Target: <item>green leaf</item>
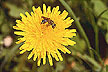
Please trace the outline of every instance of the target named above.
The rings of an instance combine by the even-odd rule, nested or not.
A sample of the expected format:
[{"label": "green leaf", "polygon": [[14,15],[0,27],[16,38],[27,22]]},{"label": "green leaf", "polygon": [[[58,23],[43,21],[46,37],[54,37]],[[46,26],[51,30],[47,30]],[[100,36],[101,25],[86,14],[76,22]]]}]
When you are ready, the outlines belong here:
[{"label": "green leaf", "polygon": [[19,18],[20,13],[24,13],[26,11],[23,9],[18,7],[14,4],[13,4],[6,2],[5,5],[10,9],[9,14],[9,15],[17,18],[18,16]]},{"label": "green leaf", "polygon": [[97,16],[103,12],[103,11],[107,9],[107,6],[100,0],[91,0],[91,1],[94,5],[94,11],[96,15]]},{"label": "green leaf", "polygon": [[[107,25],[108,25],[108,10],[107,10],[107,6],[101,0],[92,0],[92,2],[94,4],[94,12],[95,12],[96,16],[100,16],[101,15],[100,19],[98,21],[97,23],[98,23],[98,26],[104,30],[107,30],[108,31],[108,26]],[[105,39],[108,45],[108,32],[105,34]],[[105,11],[105,12],[104,11]],[[104,12],[104,13],[103,12]],[[103,14],[102,13],[103,13]],[[101,14],[102,14],[102,15]]]}]

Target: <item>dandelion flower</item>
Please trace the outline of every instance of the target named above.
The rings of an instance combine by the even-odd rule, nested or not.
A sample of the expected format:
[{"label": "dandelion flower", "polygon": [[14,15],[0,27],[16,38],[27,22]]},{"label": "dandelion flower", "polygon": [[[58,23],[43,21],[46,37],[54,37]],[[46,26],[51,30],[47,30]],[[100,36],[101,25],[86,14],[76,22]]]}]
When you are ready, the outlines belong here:
[{"label": "dandelion flower", "polygon": [[61,52],[70,54],[71,53],[65,46],[71,45],[72,46],[77,43],[73,41],[68,38],[73,38],[71,37],[76,36],[76,29],[65,29],[70,26],[73,21],[74,20],[69,17],[67,17],[68,13],[65,9],[61,14],[61,11],[59,11],[59,6],[54,7],[51,12],[51,6],[47,6],[49,7],[47,9],[45,4],[43,4],[43,12],[42,12],[40,7],[36,8],[33,6],[32,8],[33,10],[34,11],[29,14],[28,12],[25,12],[25,15],[21,13],[20,12],[20,16],[23,18],[20,20],[16,20],[17,23],[16,26],[13,26],[14,29],[19,30],[14,32],[16,35],[20,35],[22,37],[18,38],[18,42],[15,42],[18,44],[24,42],[24,43],[19,49],[21,50],[20,54],[22,54],[27,51],[31,51],[31,52],[28,57],[29,60],[33,55],[33,59],[35,62],[37,58],[37,64],[39,67],[42,59],[43,62],[41,63],[46,64],[46,57],[48,57],[49,63],[51,67],[53,64],[52,58],[55,58],[56,61],[63,61],[63,59],[60,52],[58,51],[63,51]]}]

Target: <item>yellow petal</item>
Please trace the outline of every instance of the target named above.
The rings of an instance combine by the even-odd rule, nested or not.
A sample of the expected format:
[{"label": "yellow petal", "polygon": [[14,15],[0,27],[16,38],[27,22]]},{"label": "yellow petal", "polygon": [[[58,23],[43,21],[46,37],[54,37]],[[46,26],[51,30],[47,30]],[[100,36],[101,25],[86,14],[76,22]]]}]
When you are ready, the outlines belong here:
[{"label": "yellow petal", "polygon": [[59,51],[58,50],[56,51],[58,56],[61,62],[62,60],[63,62],[63,59]]},{"label": "yellow petal", "polygon": [[53,65],[52,58],[50,54],[50,53],[47,52],[48,57],[50,65],[51,67]]},{"label": "yellow petal", "polygon": [[37,66],[40,66],[41,58],[41,56],[39,52],[38,55]]},{"label": "yellow petal", "polygon": [[33,55],[33,53],[31,52],[28,57],[29,60]]},{"label": "yellow petal", "polygon": [[46,64],[46,52],[44,52],[43,59],[43,64]]},{"label": "yellow petal", "polygon": [[57,60],[55,61],[59,61],[59,60],[58,56],[54,53],[51,53],[51,55]]},{"label": "yellow petal", "polygon": [[68,13],[66,10],[64,10],[61,15],[61,18],[64,19],[67,17]]},{"label": "yellow petal", "polygon": [[19,35],[25,35],[25,32],[15,31],[14,34]]},{"label": "yellow petal", "polygon": [[21,52],[20,50],[20,54],[24,54],[22,53],[26,52],[26,50],[22,50]]},{"label": "yellow petal", "polygon": [[35,61],[37,57],[37,54],[35,52],[33,59]]},{"label": "yellow petal", "polygon": [[51,6],[48,6],[47,11],[48,14],[52,13],[51,12]]},{"label": "yellow petal", "polygon": [[46,15],[46,6],[47,5],[43,4],[43,14]]}]

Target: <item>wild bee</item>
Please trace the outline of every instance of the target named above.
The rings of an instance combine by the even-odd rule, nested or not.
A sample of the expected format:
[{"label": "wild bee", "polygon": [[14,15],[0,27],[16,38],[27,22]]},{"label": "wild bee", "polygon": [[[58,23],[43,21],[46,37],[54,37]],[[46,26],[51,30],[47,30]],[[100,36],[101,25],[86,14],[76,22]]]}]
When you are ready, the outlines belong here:
[{"label": "wild bee", "polygon": [[53,21],[49,18],[42,16],[41,17],[41,18],[45,19],[41,21],[41,24],[46,24],[44,23],[48,22],[48,25],[47,26],[53,25],[52,26],[53,30],[56,26],[57,25],[53,22],[55,21]]}]

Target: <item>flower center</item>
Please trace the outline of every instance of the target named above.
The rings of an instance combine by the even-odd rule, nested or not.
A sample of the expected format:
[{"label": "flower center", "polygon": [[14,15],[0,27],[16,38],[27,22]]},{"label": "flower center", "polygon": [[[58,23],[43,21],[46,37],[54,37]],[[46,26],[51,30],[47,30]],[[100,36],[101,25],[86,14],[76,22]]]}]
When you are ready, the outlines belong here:
[{"label": "flower center", "polygon": [[51,26],[48,26],[48,23],[44,23],[46,24],[41,24],[41,35],[45,35],[47,33],[51,30]]}]

